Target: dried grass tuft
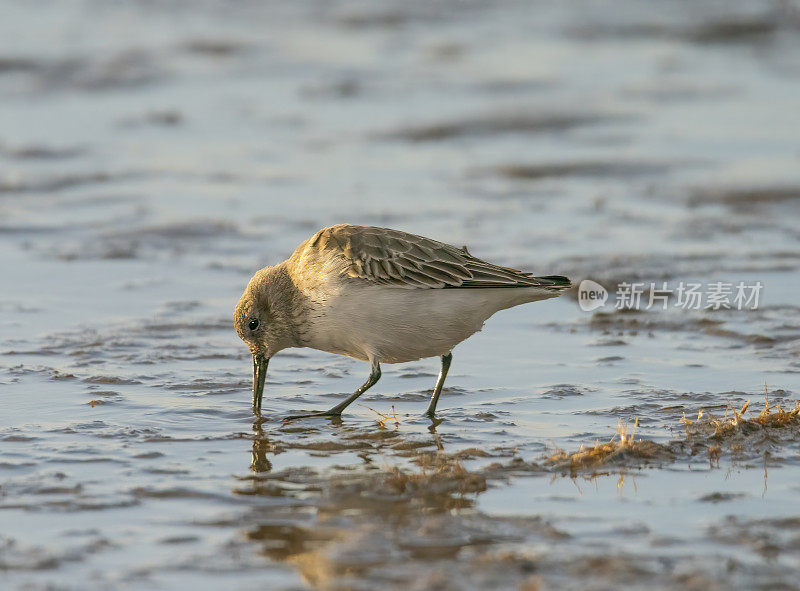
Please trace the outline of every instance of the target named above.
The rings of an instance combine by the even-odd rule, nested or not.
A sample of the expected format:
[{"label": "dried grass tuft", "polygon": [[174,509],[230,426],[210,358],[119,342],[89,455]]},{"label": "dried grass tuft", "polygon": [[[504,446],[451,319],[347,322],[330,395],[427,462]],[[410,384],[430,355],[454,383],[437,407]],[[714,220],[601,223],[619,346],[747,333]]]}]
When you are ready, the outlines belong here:
[{"label": "dried grass tuft", "polygon": [[[721,443],[732,439],[746,437],[755,433],[764,432],[769,435],[774,435],[776,430],[800,427],[800,402],[795,402],[794,407],[788,409],[779,403],[770,403],[768,390],[765,383],[765,401],[764,408],[754,416],[748,399],[739,411],[729,405],[723,417],[717,417],[700,409],[697,419],[693,421],[684,416],[683,420],[688,438],[705,437]],[[751,416],[746,416],[749,410]]]},{"label": "dried grass tuft", "polygon": [[672,460],[673,452],[667,447],[652,441],[634,438],[638,425],[638,418],[629,432],[627,425],[618,420],[617,431],[608,442],[604,443],[597,442],[594,446],[586,448],[582,445],[577,452],[569,453],[559,449],[545,460],[545,464],[555,469],[573,474],[579,472],[590,471],[608,464],[621,465],[648,463],[652,461]]},{"label": "dried grass tuft", "polygon": [[684,453],[693,456],[703,450],[707,451],[710,465],[718,467],[724,448],[739,454],[755,453],[759,455],[773,445],[782,441],[795,440],[800,434],[800,402],[795,402],[793,407],[786,408],[779,403],[770,403],[768,391],[765,384],[765,406],[757,414],[748,399],[739,410],[729,405],[723,417],[717,417],[703,409],[699,410],[696,419],[688,419],[684,413],[680,420],[684,425],[687,439],[673,441],[663,444],[636,438],[637,420],[630,431],[627,426],[618,421],[617,431],[610,441],[589,447],[581,446],[577,452],[571,453],[558,449],[545,459],[545,465],[551,469],[574,476],[580,473],[596,473],[602,466],[609,466],[639,468],[652,462],[671,462]]}]

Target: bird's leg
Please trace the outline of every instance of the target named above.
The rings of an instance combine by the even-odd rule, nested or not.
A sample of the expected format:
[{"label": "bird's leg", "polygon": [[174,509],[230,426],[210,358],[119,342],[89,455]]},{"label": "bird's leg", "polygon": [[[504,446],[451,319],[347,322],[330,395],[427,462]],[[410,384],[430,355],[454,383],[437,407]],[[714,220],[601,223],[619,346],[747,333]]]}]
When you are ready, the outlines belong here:
[{"label": "bird's leg", "polygon": [[441,368],[434,391],[433,391],[428,408],[425,414],[431,418],[435,417],[435,411],[443,386],[445,380],[452,360],[452,352],[450,352],[445,355],[441,356]]},{"label": "bird's leg", "polygon": [[381,376],[381,371],[379,363],[377,361],[373,361],[371,365],[371,370],[367,381],[352,394],[342,402],[330,409],[325,414],[331,416],[336,416],[341,415],[342,411],[379,380]]},{"label": "bird's leg", "polygon": [[321,416],[340,416],[343,410],[377,382],[381,376],[381,370],[378,360],[372,360],[371,367],[371,371],[367,381],[352,394],[343,401],[327,411],[286,417],[284,420],[292,420],[302,418]]}]

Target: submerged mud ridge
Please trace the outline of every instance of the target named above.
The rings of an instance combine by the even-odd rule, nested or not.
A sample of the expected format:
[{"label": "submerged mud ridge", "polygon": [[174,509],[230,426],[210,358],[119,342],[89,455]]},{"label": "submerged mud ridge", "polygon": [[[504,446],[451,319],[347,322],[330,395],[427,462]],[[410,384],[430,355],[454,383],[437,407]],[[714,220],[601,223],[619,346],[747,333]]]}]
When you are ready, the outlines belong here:
[{"label": "submerged mud ridge", "polygon": [[476,171],[480,172],[492,172],[503,177],[520,180],[537,180],[564,177],[613,177],[628,178],[633,177],[664,174],[670,168],[666,164],[630,161],[594,162],[583,161],[585,162],[562,162],[546,164],[508,164],[499,166],[490,171]]},{"label": "submerged mud ridge", "polygon": [[[734,308],[714,310],[705,308],[682,310],[676,308],[676,299],[673,293],[667,301],[666,309],[616,309],[610,304],[604,309],[581,318],[572,326],[549,324],[554,330],[569,330],[585,332],[594,337],[592,344],[596,346],[607,346],[612,343],[617,345],[616,362],[627,358],[625,347],[631,345],[635,348],[656,347],[665,340],[680,343],[679,350],[716,349],[720,351],[742,349],[764,359],[775,359],[791,373],[797,365],[796,357],[800,340],[800,307],[793,305],[762,305],[756,310],[741,311]],[[700,358],[678,352],[674,358],[684,358],[687,366],[697,365]],[[647,305],[651,282],[642,282],[646,289],[642,296],[643,306]],[[663,283],[674,287],[675,282],[660,280],[651,283],[658,287]],[[606,285],[615,285],[613,281],[605,280]],[[746,314],[747,323],[740,322]]]},{"label": "submerged mud ridge", "polygon": [[417,125],[376,134],[378,139],[386,139],[403,140],[413,142],[439,141],[453,138],[470,137],[495,136],[499,134],[531,134],[562,131],[610,121],[620,117],[607,114],[556,112],[550,114],[538,112],[530,113],[523,112],[518,109],[509,109],[502,112],[477,115],[423,125]]}]

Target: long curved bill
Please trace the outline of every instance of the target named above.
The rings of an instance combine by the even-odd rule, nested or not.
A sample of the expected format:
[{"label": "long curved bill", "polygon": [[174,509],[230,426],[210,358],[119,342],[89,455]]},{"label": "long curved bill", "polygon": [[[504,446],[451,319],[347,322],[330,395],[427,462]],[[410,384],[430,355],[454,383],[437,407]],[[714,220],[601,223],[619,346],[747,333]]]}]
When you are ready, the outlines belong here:
[{"label": "long curved bill", "polygon": [[254,410],[259,411],[261,410],[262,400],[269,359],[266,356],[254,354],[253,357],[253,406]]}]

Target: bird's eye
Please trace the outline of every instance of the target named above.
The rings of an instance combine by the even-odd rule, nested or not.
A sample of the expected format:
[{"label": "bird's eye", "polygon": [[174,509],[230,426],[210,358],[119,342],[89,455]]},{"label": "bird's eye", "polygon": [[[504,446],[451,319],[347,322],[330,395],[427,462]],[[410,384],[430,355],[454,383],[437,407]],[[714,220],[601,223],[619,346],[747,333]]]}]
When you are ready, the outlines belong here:
[{"label": "bird's eye", "polygon": [[250,330],[256,330],[259,325],[259,320],[257,319],[254,319],[250,320],[249,325],[248,325]]}]

